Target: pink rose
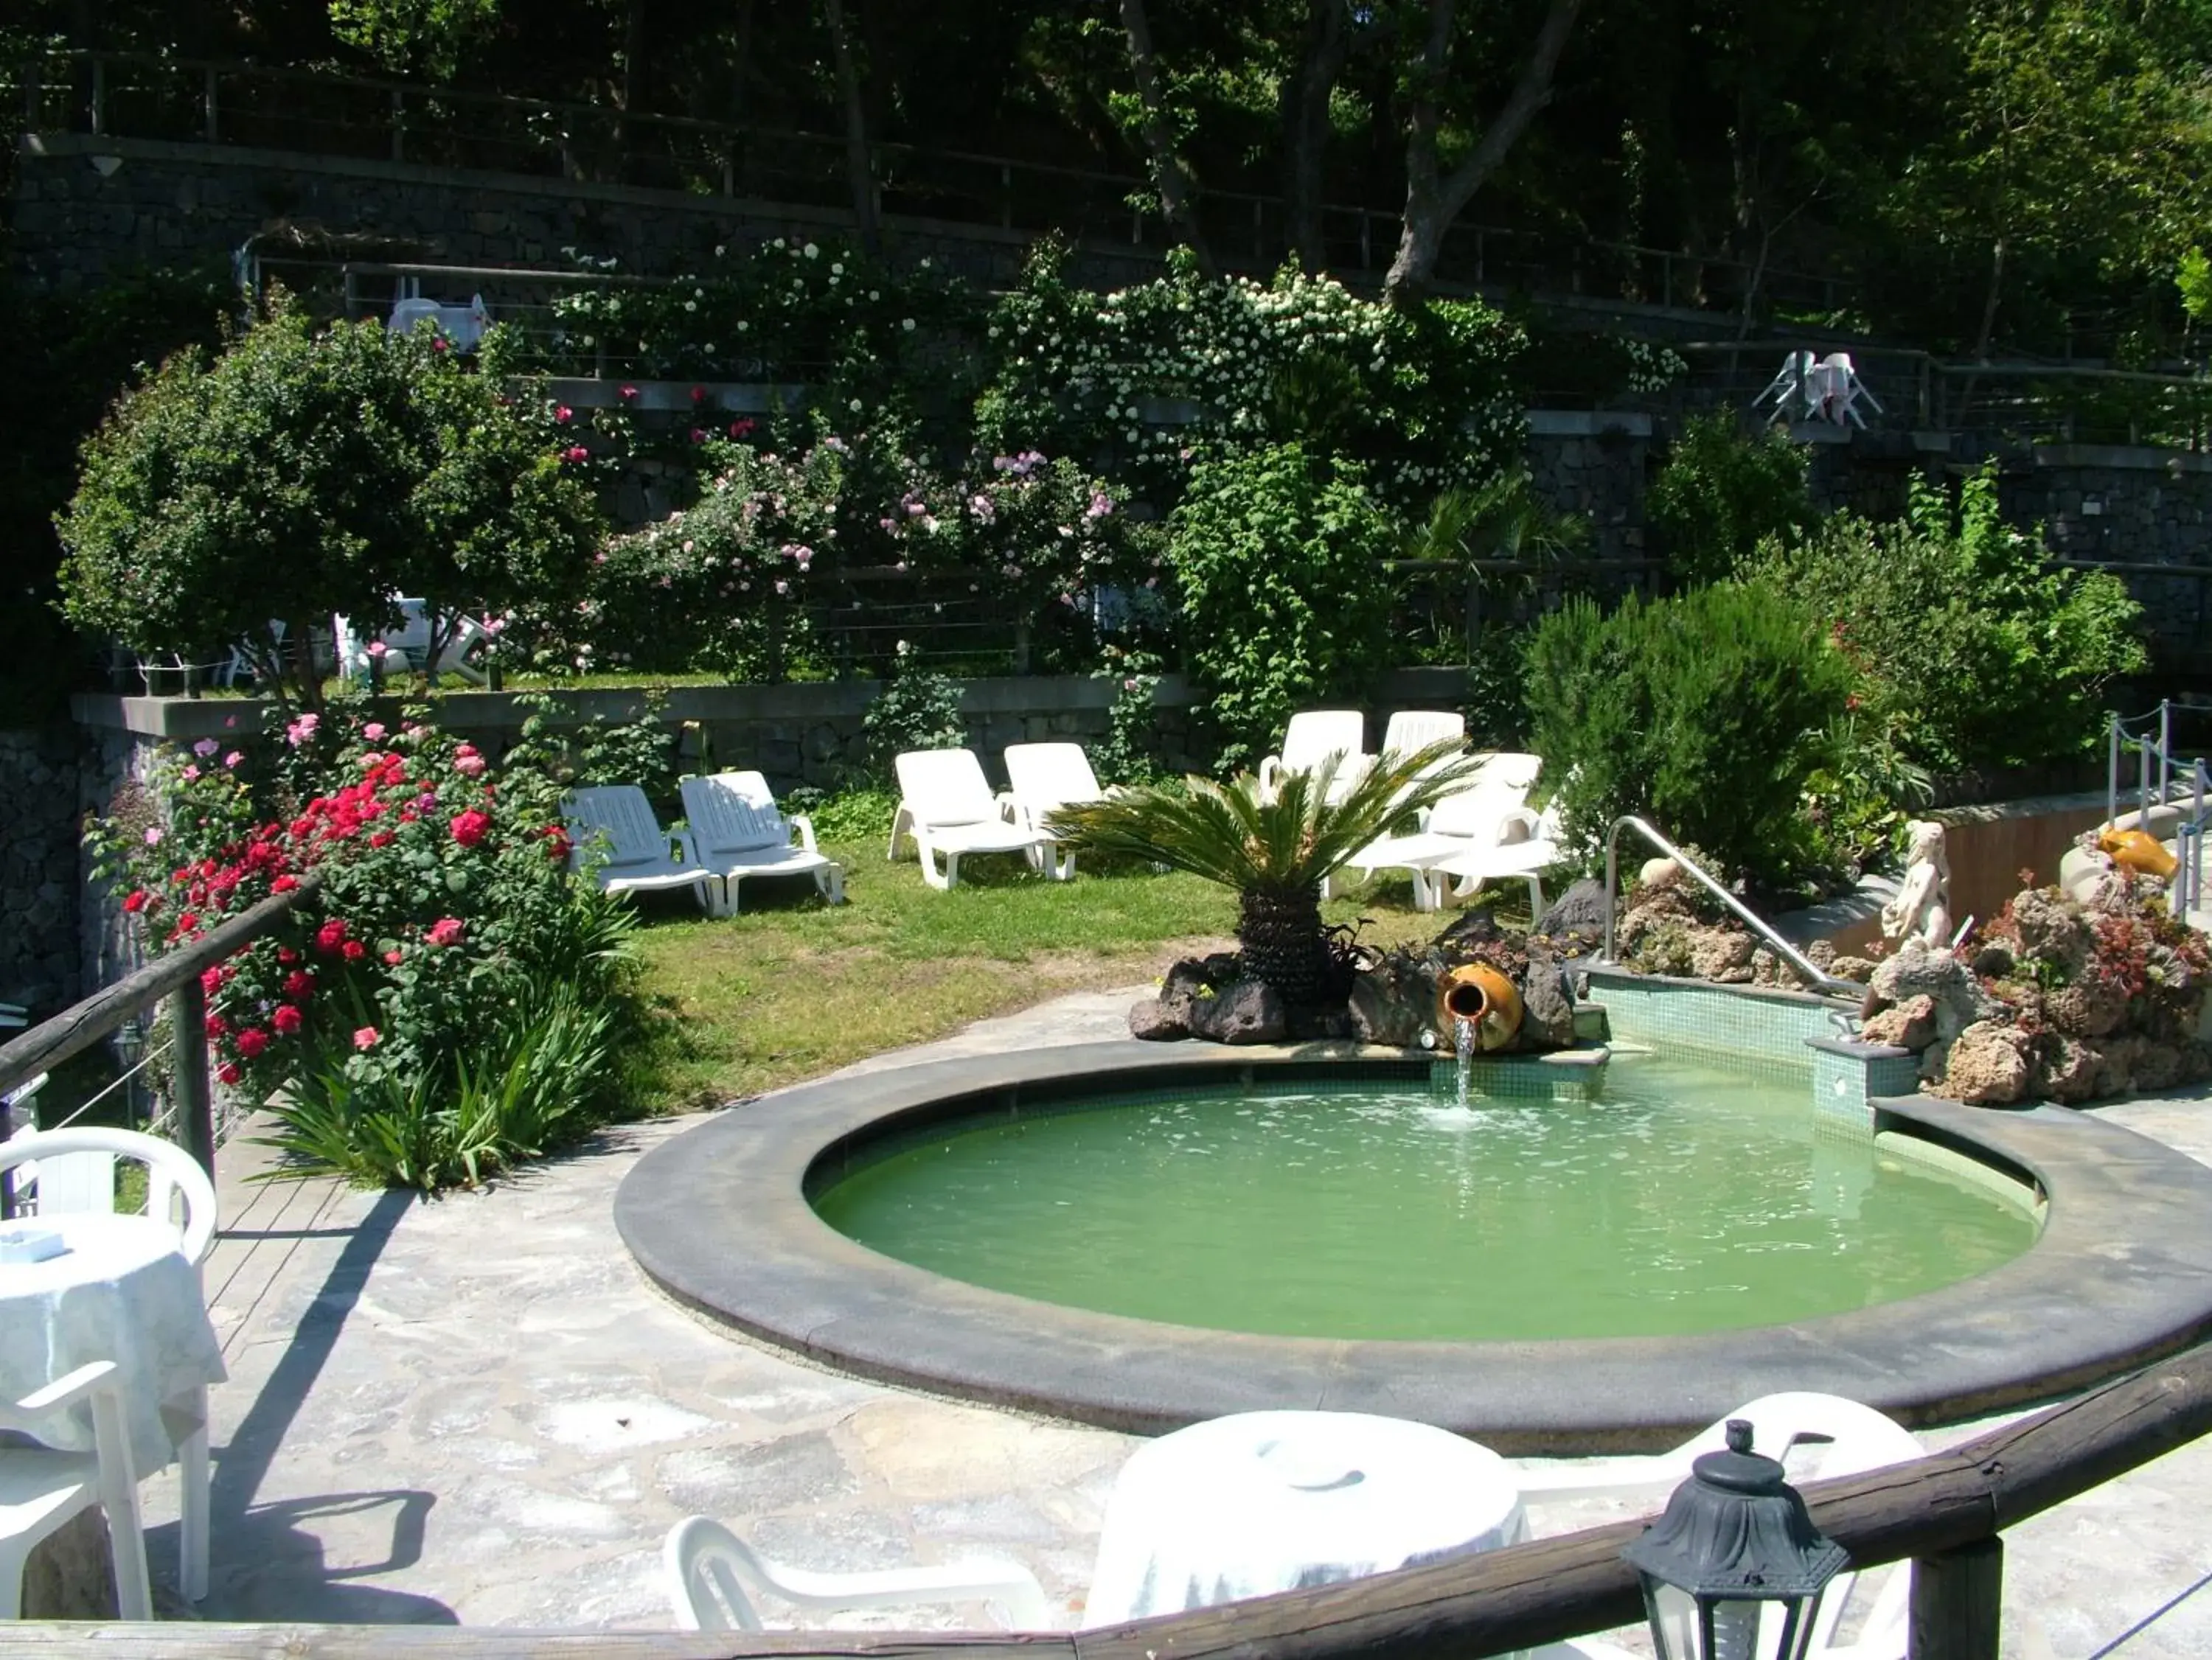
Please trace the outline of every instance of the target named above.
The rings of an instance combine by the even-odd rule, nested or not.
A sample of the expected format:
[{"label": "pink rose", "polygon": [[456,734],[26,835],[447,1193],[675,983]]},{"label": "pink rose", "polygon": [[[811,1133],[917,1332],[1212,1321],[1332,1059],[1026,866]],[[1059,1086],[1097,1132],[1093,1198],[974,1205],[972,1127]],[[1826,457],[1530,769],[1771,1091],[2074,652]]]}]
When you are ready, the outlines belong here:
[{"label": "pink rose", "polygon": [[380,723],[371,722],[362,728],[362,736],[370,742],[377,742],[382,741],[386,735],[386,728]]},{"label": "pink rose", "polygon": [[465,924],[461,918],[451,917],[440,918],[427,932],[425,937],[428,942],[435,947],[447,947],[459,942],[464,932]]},{"label": "pink rose", "polygon": [[464,754],[457,757],[454,763],[455,770],[466,777],[474,778],[481,776],[487,769],[488,763],[480,754]]},{"label": "pink rose", "polygon": [[377,1028],[371,1027],[363,1027],[356,1030],[353,1034],[353,1043],[357,1050],[366,1051],[376,1045],[380,1040],[380,1034]]}]

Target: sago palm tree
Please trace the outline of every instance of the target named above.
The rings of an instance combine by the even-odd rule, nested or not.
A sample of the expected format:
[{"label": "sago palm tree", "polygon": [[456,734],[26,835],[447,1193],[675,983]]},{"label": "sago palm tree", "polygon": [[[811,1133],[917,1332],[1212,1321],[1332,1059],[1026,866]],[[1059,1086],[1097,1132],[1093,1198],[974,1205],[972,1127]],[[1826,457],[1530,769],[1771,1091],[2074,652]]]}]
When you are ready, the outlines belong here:
[{"label": "sago palm tree", "polygon": [[1294,1006],[1310,1007],[1322,1003],[1331,991],[1332,964],[1319,907],[1326,877],[1397,822],[1461,788],[1479,764],[1457,740],[1444,740],[1406,756],[1384,755],[1333,803],[1328,799],[1340,767],[1334,755],[1311,771],[1285,773],[1272,797],[1262,791],[1255,776],[1243,772],[1225,786],[1194,775],[1180,792],[1156,787],[1132,789],[1106,800],[1064,807],[1051,815],[1048,827],[1072,850],[1120,854],[1179,869],[1236,889],[1240,900],[1236,935],[1245,973],[1274,986]]}]

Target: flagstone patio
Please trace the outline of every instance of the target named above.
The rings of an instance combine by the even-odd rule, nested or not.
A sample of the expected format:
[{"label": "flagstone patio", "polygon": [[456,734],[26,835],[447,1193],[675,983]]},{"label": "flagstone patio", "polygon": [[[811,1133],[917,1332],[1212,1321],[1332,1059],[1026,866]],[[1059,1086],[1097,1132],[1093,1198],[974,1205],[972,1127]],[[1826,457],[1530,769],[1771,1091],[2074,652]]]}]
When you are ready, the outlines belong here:
[{"label": "flagstone patio", "polygon": [[[214,1565],[204,1619],[631,1627],[672,1624],[659,1572],[659,1542],[673,1521],[696,1512],[728,1520],[769,1554],[823,1569],[891,1566],[988,1549],[1030,1565],[1070,1624],[1079,1614],[1107,1492],[1133,1438],[932,1397],[835,1375],[705,1324],[658,1296],[634,1266],[610,1220],[613,1189],[641,1153],[696,1122],[689,1118],[613,1129],[584,1149],[483,1193],[430,1203],[318,1183],[254,1183],[261,1149],[234,1142],[222,1155],[224,1230],[206,1265],[206,1285],[231,1377],[215,1394]],[[2087,1660],[2164,1603],[2212,1578],[2212,1445],[2187,1448],[2008,1534],[2004,1654],[2026,1660]],[[1072,997],[855,1068],[1120,1035],[1132,992]],[[2202,1095],[2114,1106],[2103,1115],[2212,1164],[2212,1100]],[[2190,1594],[2119,1650],[2127,1660],[2212,1656],[2212,1598]],[[1620,1513],[1595,1503],[1544,1512],[1539,1530],[1563,1531]],[[173,1570],[173,1526],[154,1539],[156,1578]],[[148,1491],[152,1518],[174,1515],[166,1483]],[[1983,1425],[1930,1433],[1932,1445],[1963,1439]],[[917,1624],[903,1611],[865,1624]]]}]

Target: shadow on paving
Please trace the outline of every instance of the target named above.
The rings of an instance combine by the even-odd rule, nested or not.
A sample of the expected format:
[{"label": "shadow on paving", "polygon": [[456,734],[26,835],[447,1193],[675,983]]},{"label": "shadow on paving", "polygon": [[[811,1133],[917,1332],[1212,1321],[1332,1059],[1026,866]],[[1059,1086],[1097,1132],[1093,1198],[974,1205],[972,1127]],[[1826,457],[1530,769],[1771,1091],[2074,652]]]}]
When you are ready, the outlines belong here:
[{"label": "shadow on paving", "polygon": [[[404,1190],[386,1190],[354,1229],[292,1335],[282,1357],[226,1445],[216,1450],[211,1489],[212,1560],[210,1594],[199,1610],[204,1618],[293,1621],[323,1623],[459,1623],[453,1610],[434,1598],[349,1582],[405,1569],[420,1560],[433,1493],[408,1488],[329,1494],[256,1504],[254,1500],[399,1220],[415,1201]],[[325,1519],[383,1510],[392,1511],[390,1546],[384,1560],[329,1567],[317,1524]],[[173,1554],[175,1529],[159,1529]]]}]

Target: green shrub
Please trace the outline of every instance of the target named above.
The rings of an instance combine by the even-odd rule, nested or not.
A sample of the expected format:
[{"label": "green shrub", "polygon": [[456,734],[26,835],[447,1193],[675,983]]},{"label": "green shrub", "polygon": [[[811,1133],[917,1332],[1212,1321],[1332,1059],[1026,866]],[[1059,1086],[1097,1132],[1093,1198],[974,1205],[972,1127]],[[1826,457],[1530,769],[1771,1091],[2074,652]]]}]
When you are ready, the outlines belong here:
[{"label": "green shrub", "polygon": [[1564,833],[1582,848],[1595,849],[1617,816],[1638,813],[1678,841],[1698,843],[1728,868],[1771,886],[1800,875],[1810,851],[1799,808],[1806,781],[1823,759],[1824,734],[1844,712],[1850,674],[1810,614],[1763,585],[1723,583],[1654,602],[1632,595],[1609,616],[1582,599],[1545,618],[1528,643],[1527,694],[1534,749],[1545,757],[1544,785],[1561,809]]},{"label": "green shrub", "polygon": [[[265,934],[204,974],[209,1044],[218,1081],[258,1101],[289,1082],[339,1117],[360,1116],[359,1145],[390,1144],[392,1176],[455,1166],[424,1161],[427,1151],[450,1142],[452,1160],[508,1159],[626,1110],[617,1053],[644,1029],[627,942],[633,917],[628,903],[572,875],[558,811],[559,782],[526,763],[493,769],[489,758],[423,722],[418,709],[396,730],[347,715],[298,714],[274,743],[201,744],[156,757],[150,786],[160,816],[123,816],[96,825],[89,839],[145,948],[155,956],[192,942],[264,898],[317,877],[320,890]],[[470,1132],[476,1108],[452,1119],[452,1135],[418,1122],[476,1096],[499,1097],[497,1148]],[[526,1050],[533,1092],[520,1097],[503,1081]]]},{"label": "green shrub", "polygon": [[1808,490],[1808,457],[1803,448],[1774,428],[1748,438],[1730,411],[1689,419],[1646,493],[1646,515],[1680,585],[1726,579],[1765,538],[1789,534],[1812,523],[1815,517]]},{"label": "green shrub", "polygon": [[364,1186],[412,1187],[429,1193],[454,1185],[480,1186],[491,1174],[543,1155],[568,1140],[590,1122],[586,1106],[612,1075],[616,1021],[611,1010],[586,1008],[568,987],[554,986],[538,1002],[503,1011],[467,1052],[408,1074],[356,1075],[346,1053],[323,1045],[268,1108],[278,1129],[255,1140],[288,1156],[269,1179],[337,1174]]},{"label": "green shrub", "polygon": [[1170,519],[1169,557],[1182,608],[1186,658],[1194,678],[1210,697],[1209,717],[1226,739],[1220,763],[1225,767],[1266,754],[1301,700],[1358,691],[1387,661],[1390,595],[1386,565],[1399,540],[1394,523],[1369,497],[1358,467],[1315,459],[1297,445],[1282,445],[1247,453],[1219,456],[1193,469],[1188,493]]},{"label": "green shrub", "polygon": [[919,669],[908,642],[901,641],[898,669],[864,712],[863,726],[869,763],[880,783],[890,780],[896,755],[908,751],[962,748],[968,740],[960,712],[960,688],[946,676]]},{"label": "green shrub", "polygon": [[2106,685],[2144,666],[2140,609],[2116,576],[2050,570],[2040,536],[2008,527],[2000,516],[1993,465],[1963,482],[1956,507],[1940,488],[1916,481],[1905,520],[1879,524],[1841,515],[1802,539],[1771,541],[1760,549],[1758,566],[1774,586],[1832,624],[1835,639],[1857,673],[1854,694],[1865,722],[1910,763],[1935,772],[2031,764],[2086,754],[2100,740]]}]

